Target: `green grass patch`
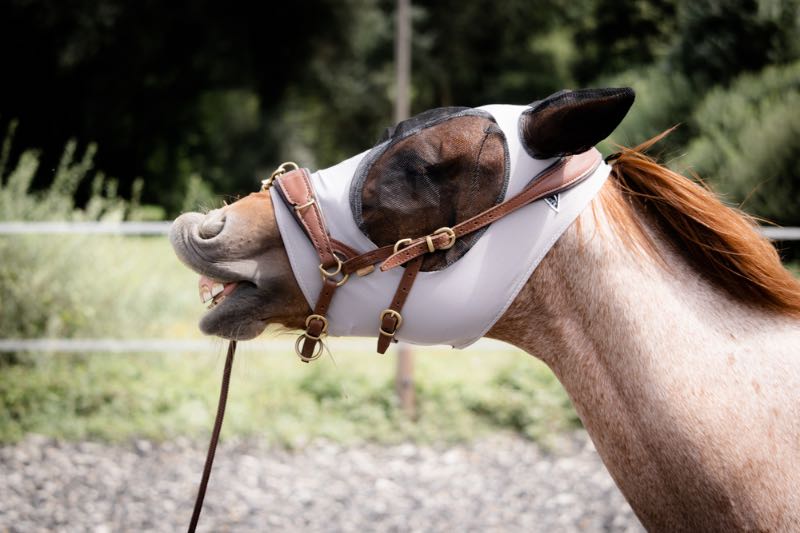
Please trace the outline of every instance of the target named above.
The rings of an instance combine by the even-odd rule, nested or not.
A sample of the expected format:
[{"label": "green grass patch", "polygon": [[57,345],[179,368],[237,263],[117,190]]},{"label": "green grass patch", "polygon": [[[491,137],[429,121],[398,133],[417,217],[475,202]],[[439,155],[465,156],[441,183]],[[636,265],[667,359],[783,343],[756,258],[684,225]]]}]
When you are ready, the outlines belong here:
[{"label": "green grass patch", "polygon": [[[537,440],[580,425],[561,386],[543,364],[516,350],[415,352],[418,417],[412,422],[398,408],[393,382],[395,358],[368,353],[373,342],[363,343],[363,348],[338,350],[333,339],[334,360],[328,357],[309,365],[300,363],[292,353],[290,338],[275,343],[274,354],[256,353],[243,344],[235,364],[224,435],[257,436],[278,444],[295,447],[318,437],[348,443],[368,440],[387,443],[410,439],[427,442],[449,442],[465,440],[497,430],[509,430]],[[180,435],[204,438],[211,428],[225,351],[221,342],[216,354],[51,356],[36,358],[36,363],[6,366],[0,372],[0,442],[15,442],[29,432],[67,439],[97,439],[115,441],[143,437],[160,440]]]}]

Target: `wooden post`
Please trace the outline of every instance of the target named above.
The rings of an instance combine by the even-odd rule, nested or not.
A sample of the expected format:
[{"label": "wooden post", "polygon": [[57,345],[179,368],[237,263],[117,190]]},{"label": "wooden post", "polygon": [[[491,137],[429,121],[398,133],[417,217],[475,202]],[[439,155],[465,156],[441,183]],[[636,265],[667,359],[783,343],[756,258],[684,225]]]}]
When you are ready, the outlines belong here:
[{"label": "wooden post", "polygon": [[398,343],[398,351],[396,381],[396,388],[401,408],[406,415],[413,420],[416,416],[415,394],[414,383],[414,360],[413,353],[410,346],[404,343]]},{"label": "wooden post", "polygon": [[[395,38],[396,93],[394,115],[395,123],[408,119],[410,112],[410,99],[409,95],[411,54],[411,35],[410,0],[397,0],[397,5],[395,27],[396,32]],[[396,389],[402,410],[408,417],[413,419],[416,413],[413,373],[414,367],[412,348],[402,342],[398,346],[398,354],[396,374]]]},{"label": "wooden post", "polygon": [[395,56],[396,78],[395,121],[399,122],[408,118],[410,110],[409,96],[411,49],[410,0],[397,0],[397,6],[395,26]]}]

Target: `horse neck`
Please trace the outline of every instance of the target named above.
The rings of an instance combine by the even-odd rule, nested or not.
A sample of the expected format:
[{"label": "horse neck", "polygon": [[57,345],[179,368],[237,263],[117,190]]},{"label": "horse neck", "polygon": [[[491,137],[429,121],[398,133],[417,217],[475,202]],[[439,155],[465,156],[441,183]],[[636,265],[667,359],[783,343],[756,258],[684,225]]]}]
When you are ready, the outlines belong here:
[{"label": "horse neck", "polygon": [[784,319],[741,303],[702,279],[656,235],[665,265],[628,247],[601,219],[593,205],[558,242],[489,336],[508,341],[546,361],[565,387],[605,463],[646,527],[654,529],[786,526],[770,514],[776,503],[800,510],[799,486],[800,438],[798,394],[800,383],[800,329],[796,320]]}]

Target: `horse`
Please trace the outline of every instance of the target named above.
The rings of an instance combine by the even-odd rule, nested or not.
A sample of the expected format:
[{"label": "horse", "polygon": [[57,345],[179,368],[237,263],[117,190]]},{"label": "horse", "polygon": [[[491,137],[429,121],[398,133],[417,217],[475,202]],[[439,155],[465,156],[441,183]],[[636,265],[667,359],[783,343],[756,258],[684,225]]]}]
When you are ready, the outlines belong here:
[{"label": "horse", "polygon": [[[565,388],[600,457],[643,525],[651,531],[741,530],[786,531],[800,528],[800,284],[783,266],[773,246],[758,232],[753,218],[719,200],[708,187],[672,171],[647,154],[665,133],[633,147],[623,147],[608,159],[608,175],[565,228],[557,230],[531,271],[520,268],[525,277],[482,335],[510,343],[547,364]],[[430,236],[437,227],[455,223],[506,198],[502,160],[512,163],[525,157],[546,166],[584,153],[612,132],[632,104],[632,90],[561,91],[516,113],[512,126],[492,131],[491,116],[500,107],[476,116],[485,122],[445,122],[426,143],[413,140],[436,113],[389,129],[385,142],[401,151],[403,162],[412,161],[416,178],[408,180],[408,168],[375,164],[376,177],[364,187],[378,187],[383,176],[394,173],[408,187],[405,203],[428,197],[428,206],[392,220],[391,202],[371,202],[369,237],[378,248],[399,236]],[[255,338],[270,324],[305,330],[314,303],[302,286],[276,212],[287,209],[275,195],[263,190],[205,214],[187,213],[176,219],[170,241],[181,260],[201,275],[201,295],[212,307],[199,324],[204,333],[239,340]],[[538,230],[533,217],[534,204],[556,216],[552,197],[539,199],[514,215],[519,242]],[[453,268],[473,253],[468,249],[451,258],[428,240],[430,270]],[[440,195],[420,194],[420,176],[441,178]],[[490,276],[503,257],[481,256],[481,276]],[[448,295],[427,289],[416,296],[431,306]],[[476,149],[494,154],[476,168]],[[463,202],[466,187],[479,201]],[[487,176],[477,187],[473,179],[477,171]],[[464,111],[450,109],[443,115],[460,117]],[[473,236],[473,246],[488,238],[487,234]],[[472,171],[460,172],[462,159]],[[382,273],[367,271],[364,280]],[[363,278],[346,282],[355,287]]]}]

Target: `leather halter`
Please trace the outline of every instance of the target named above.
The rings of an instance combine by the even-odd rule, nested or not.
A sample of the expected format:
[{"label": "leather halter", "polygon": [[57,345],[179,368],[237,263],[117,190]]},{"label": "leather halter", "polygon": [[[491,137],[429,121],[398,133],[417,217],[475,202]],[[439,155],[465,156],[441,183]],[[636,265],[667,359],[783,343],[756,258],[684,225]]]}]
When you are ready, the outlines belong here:
[{"label": "leather halter", "polygon": [[295,350],[302,361],[308,362],[321,356],[323,349],[323,339],[328,330],[327,312],[337,288],[347,283],[351,275],[366,276],[373,272],[377,264],[383,272],[406,264],[404,273],[390,304],[378,317],[378,352],[384,354],[403,322],[401,311],[419,272],[424,255],[452,247],[456,240],[488,225],[533,202],[568,189],[590,176],[602,162],[602,155],[594,148],[580,154],[561,158],[532,179],[526,187],[516,195],[451,228],[440,228],[428,235],[401,239],[393,245],[384,246],[361,254],[330,236],[323,214],[315,197],[308,170],[286,162],[263,184],[262,191],[274,185],[283,201],[287,204],[314,247],[320,261],[319,268],[324,283],[312,312],[305,321],[306,330],[296,339]]}]

